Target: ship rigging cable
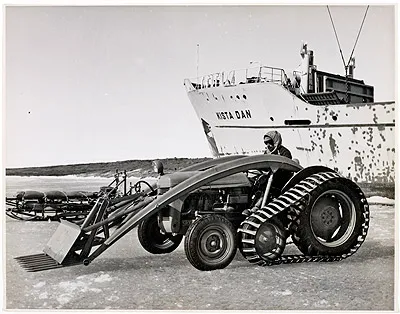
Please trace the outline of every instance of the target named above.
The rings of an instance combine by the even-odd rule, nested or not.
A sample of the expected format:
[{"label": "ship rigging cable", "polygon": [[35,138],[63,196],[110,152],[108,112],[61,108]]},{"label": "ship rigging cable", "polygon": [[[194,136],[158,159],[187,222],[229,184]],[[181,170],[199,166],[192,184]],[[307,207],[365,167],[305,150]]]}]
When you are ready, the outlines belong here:
[{"label": "ship rigging cable", "polygon": [[349,66],[350,62],[354,52],[356,45],[358,41],[359,36],[363,27],[364,22],[369,8],[369,5],[368,5],[365,12],[362,23],[359,30],[354,46],[349,59],[347,66]]},{"label": "ship rigging cable", "polygon": [[362,21],[357,37],[352,51],[348,62],[346,66],[342,51],[337,34],[333,19],[331,13],[329,9],[329,6],[327,6],[327,8],[331,21],[334,31],[335,35],[339,48],[344,66],[345,66],[346,74],[347,76],[347,69],[350,63],[352,57],[362,29],[364,24],[365,19],[369,8],[369,4],[367,7]]},{"label": "ship rigging cable", "polygon": [[331,21],[334,31],[335,35],[339,48],[344,67],[345,69],[346,83],[345,102],[347,103],[349,102],[349,98],[348,91],[349,93],[348,75],[348,70],[356,45],[358,41],[359,36],[363,27],[364,23],[369,7],[369,5],[368,5],[365,12],[359,31],[349,59],[347,65],[346,64],[343,55],[342,51],[337,34],[333,19],[328,5],[327,8]]},{"label": "ship rigging cable", "polygon": [[338,45],[339,49],[342,59],[343,63],[346,69],[346,66],[342,51],[339,41],[336,30],[329,8],[329,6],[327,6],[327,8],[331,21],[334,31],[335,35]]}]

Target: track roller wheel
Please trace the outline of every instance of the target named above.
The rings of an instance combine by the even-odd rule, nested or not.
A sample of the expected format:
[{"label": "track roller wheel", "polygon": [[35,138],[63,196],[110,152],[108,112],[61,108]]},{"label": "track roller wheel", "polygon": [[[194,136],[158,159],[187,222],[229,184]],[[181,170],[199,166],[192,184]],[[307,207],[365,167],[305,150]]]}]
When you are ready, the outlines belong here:
[{"label": "track roller wheel", "polygon": [[239,231],[239,236],[240,240],[239,247],[243,256],[252,263],[255,263],[261,265],[265,265],[265,262],[270,262],[280,257],[285,249],[286,241],[286,235],[282,224],[278,219],[274,218],[262,222],[256,217],[252,215],[243,222]]},{"label": "track roller wheel", "polygon": [[190,263],[197,269],[206,271],[225,268],[230,264],[236,254],[237,244],[237,240],[236,231],[231,222],[221,215],[206,215],[196,220],[192,223],[187,231],[185,239],[185,253]]}]

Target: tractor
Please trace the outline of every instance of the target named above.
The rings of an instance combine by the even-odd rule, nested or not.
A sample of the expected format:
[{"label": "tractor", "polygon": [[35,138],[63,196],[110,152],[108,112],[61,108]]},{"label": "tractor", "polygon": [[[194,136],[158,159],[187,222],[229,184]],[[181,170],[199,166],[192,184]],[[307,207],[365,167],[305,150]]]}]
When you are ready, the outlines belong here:
[{"label": "tractor", "polygon": [[[106,194],[99,198],[83,222],[79,225],[62,220],[54,234],[40,254],[18,257],[18,262],[29,271],[37,271],[79,264],[89,265],[96,258],[122,237],[136,227],[139,241],[145,250],[153,254],[172,253],[184,240],[184,249],[187,259],[195,268],[205,271],[226,268],[236,255],[237,249],[251,263],[263,266],[285,263],[338,261],[353,255],[365,240],[369,224],[369,206],[364,194],[357,184],[325,166],[313,166],[304,168],[296,161],[282,156],[265,154],[252,156],[232,155],[202,162],[173,173],[165,174],[161,163],[155,162],[155,170],[160,175],[155,185],[142,180],[137,182],[130,198],[113,204]],[[302,254],[285,255],[284,250],[289,237]]]}]

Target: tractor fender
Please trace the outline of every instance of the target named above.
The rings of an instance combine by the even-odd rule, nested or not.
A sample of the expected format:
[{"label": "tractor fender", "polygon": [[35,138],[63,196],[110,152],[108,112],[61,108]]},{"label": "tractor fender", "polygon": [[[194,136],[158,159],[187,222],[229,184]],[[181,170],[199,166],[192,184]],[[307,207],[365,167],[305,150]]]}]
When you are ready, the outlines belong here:
[{"label": "tractor fender", "polygon": [[103,243],[106,245],[110,245],[116,241],[140,223],[144,219],[159,211],[172,202],[182,197],[206,184],[233,174],[250,170],[259,169],[272,170],[283,169],[294,172],[300,171],[303,168],[297,163],[291,159],[277,155],[270,155],[264,154],[262,155],[248,156],[232,160],[215,166],[206,170],[202,171],[190,178],[180,183],[160,196],[142,209],[134,216],[122,226]]},{"label": "tractor fender", "polygon": [[324,172],[337,172],[328,167],[316,165],[317,166],[311,166],[303,169],[298,172],[286,183],[282,189],[282,193],[286,192],[288,190],[304,179],[314,174]]}]

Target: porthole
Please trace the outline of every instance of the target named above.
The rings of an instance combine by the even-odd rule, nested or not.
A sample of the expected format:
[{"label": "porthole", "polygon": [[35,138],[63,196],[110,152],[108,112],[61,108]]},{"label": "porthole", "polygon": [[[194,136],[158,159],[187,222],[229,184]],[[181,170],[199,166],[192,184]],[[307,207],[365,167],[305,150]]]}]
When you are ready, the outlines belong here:
[{"label": "porthole", "polygon": [[240,99],[240,96],[238,95],[235,96],[237,97],[235,98]]},{"label": "porthole", "polygon": [[274,121],[274,119],[271,115],[270,120],[273,121]]},{"label": "porthole", "polygon": [[244,94],[243,97],[246,101],[247,97],[246,94],[245,96]]}]

